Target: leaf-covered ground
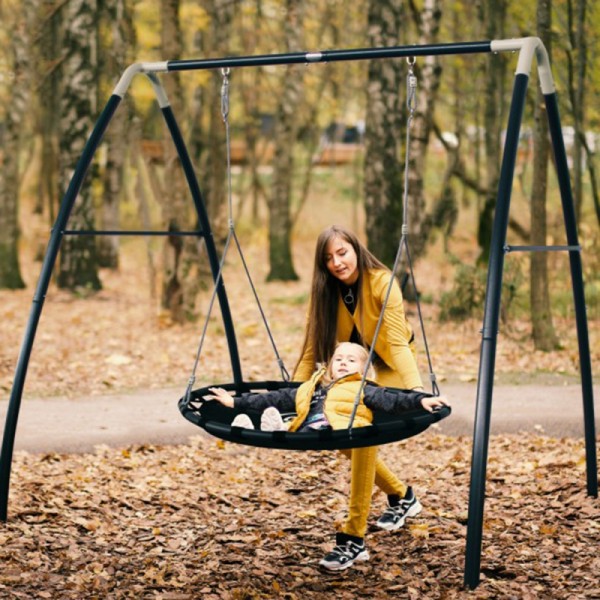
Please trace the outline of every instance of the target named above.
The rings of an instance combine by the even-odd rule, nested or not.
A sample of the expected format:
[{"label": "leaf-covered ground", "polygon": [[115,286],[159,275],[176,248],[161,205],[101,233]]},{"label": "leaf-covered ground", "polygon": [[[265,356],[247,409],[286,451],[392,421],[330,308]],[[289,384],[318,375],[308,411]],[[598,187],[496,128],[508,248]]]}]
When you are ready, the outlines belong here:
[{"label": "leaf-covered ground", "polygon": [[[302,453],[248,448],[199,437],[189,445],[173,447],[138,446],[119,450],[99,447],[93,455],[16,454],[9,522],[0,526],[0,598],[219,600],[224,599],[389,598],[455,598],[576,599],[600,597],[600,555],[600,503],[585,494],[584,451],[581,441],[551,439],[534,435],[494,437],[491,442],[482,563],[482,582],[474,592],[463,589],[463,577],[470,454],[470,439],[439,436],[434,431],[381,450],[402,476],[414,486],[425,508],[399,532],[389,533],[370,528],[367,538],[371,559],[340,574],[324,573],[316,563],[331,546],[334,529],[345,517],[349,463],[338,453]],[[382,494],[374,497],[371,524],[385,506]]]}]

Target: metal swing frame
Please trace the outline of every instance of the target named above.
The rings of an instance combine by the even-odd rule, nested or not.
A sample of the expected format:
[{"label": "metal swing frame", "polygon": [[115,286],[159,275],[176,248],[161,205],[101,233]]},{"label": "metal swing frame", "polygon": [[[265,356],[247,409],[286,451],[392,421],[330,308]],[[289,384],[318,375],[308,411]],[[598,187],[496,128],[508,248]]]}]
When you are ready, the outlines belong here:
[{"label": "metal swing frame", "polygon": [[[94,127],[78,162],[64,197],[47,247],[17,363],[6,419],[0,459],[0,519],[6,522],[11,467],[16,429],[27,370],[37,327],[62,239],[66,235],[102,235],[108,232],[67,231],[67,223],[84,178],[105,131],[135,76],[145,74],[151,82],[160,108],[178,153],[198,216],[199,231],[180,233],[204,239],[214,279],[219,271],[218,256],[194,169],[175,117],[157,74],[182,71],[409,57],[506,52],[518,52],[518,58],[502,162],[492,234],[482,333],[472,455],[464,580],[466,588],[475,588],[479,584],[486,474],[495,363],[504,260],[505,254],[512,251],[546,251],[563,250],[568,252],[576,320],[583,404],[587,493],[597,498],[598,491],[592,374],[581,257],[566,152],[562,133],[556,92],[546,49],[539,38],[530,37],[518,39],[309,52],[208,59],[179,60],[133,64],[125,70]],[[567,242],[567,246],[511,247],[506,245],[509,211],[520,130],[531,69],[535,58],[544,97],[560,191]],[[224,284],[221,278],[216,285],[229,350],[234,381],[239,385],[243,380],[235,333]],[[163,232],[109,232],[114,235],[167,235]]]}]

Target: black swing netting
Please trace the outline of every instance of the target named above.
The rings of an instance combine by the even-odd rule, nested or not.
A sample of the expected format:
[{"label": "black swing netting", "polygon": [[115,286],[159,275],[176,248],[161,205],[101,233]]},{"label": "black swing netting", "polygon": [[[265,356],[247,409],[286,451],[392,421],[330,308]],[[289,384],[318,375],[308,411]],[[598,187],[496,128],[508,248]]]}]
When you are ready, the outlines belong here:
[{"label": "black swing netting", "polygon": [[[442,420],[450,414],[450,407],[446,406],[432,413],[422,409],[403,412],[402,415],[394,415],[380,411],[374,411],[373,425],[348,429],[330,429],[307,432],[260,431],[261,410],[243,410],[253,421],[255,429],[231,427],[231,423],[239,412],[234,408],[229,408],[216,401],[206,401],[202,398],[209,393],[209,387],[195,389],[190,395],[189,399],[184,396],[179,401],[179,410],[185,418],[215,437],[240,444],[268,448],[295,450],[330,450],[362,447],[386,444],[408,438],[425,431],[429,426]],[[271,391],[286,387],[298,387],[300,383],[273,381],[247,382],[240,385],[226,383],[211,387],[220,387],[235,394]]]}]

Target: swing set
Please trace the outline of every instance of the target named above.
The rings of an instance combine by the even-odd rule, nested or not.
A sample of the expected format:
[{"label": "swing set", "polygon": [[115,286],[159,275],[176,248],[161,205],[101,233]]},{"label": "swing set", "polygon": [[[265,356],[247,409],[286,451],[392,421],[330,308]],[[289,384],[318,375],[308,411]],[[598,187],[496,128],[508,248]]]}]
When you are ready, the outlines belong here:
[{"label": "swing set", "polygon": [[[402,233],[393,269],[395,273],[404,252],[414,282],[408,242],[407,181],[408,153],[417,82],[412,68],[416,58],[422,56],[509,52],[519,53],[503,155],[492,234],[483,322],[472,454],[464,578],[464,586],[473,589],[479,585],[487,460],[497,339],[504,260],[505,254],[517,251],[567,251],[569,256],[578,338],[585,438],[587,494],[597,497],[598,491],[592,375],[581,258],[566,154],[558,108],[558,102],[546,49],[537,37],[520,39],[387,47],[205,59],[179,60],[133,64],[125,70],[94,127],[81,155],[63,199],[49,240],[16,368],[8,408],[0,458],[0,519],[6,522],[11,467],[16,429],[29,360],[44,301],[63,235],[165,235],[154,231],[76,231],[67,229],[68,220],[83,181],[108,125],[136,75],[145,74],[149,79],[180,160],[198,218],[198,231],[175,233],[195,236],[204,242],[214,282],[213,292],[192,372],[185,393],[177,404],[184,417],[217,437],[239,443],[269,448],[324,450],[379,445],[414,436],[450,414],[448,406],[435,413],[419,410],[397,416],[375,414],[372,426],[352,428],[353,414],[348,429],[305,433],[269,432],[231,427],[236,412],[216,402],[202,401],[209,388],[193,389],[209,318],[216,299],[219,304],[229,351],[233,382],[214,384],[236,393],[294,386],[278,353],[235,231],[231,207],[231,148],[229,130],[229,75],[231,69],[262,66],[321,63],[343,61],[405,58],[408,62],[407,89],[408,112]],[[535,57],[545,103],[561,197],[567,246],[510,246],[506,244],[510,203],[520,130],[531,69]],[[158,73],[219,69],[222,77],[221,108],[226,131],[229,222],[229,231],[222,255],[219,259],[199,184],[187,149]],[[246,382],[243,377],[236,337],[223,277],[225,259],[232,241],[236,245],[280,367],[282,381]],[[429,354],[420,308],[416,301],[428,362],[433,395],[439,393]],[[375,333],[377,337],[391,288],[391,282]],[[369,363],[373,358],[373,342],[369,354]],[[360,396],[360,391],[355,400],[355,412]]]}]

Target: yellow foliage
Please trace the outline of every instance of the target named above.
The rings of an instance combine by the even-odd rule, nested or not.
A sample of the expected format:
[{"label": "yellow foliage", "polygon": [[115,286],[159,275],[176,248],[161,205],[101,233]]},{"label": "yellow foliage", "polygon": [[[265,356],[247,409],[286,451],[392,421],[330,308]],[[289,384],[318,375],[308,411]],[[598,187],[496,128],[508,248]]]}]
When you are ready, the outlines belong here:
[{"label": "yellow foliage", "polygon": [[196,3],[183,3],[180,12],[180,26],[185,37],[191,42],[198,31],[203,31],[207,30],[210,23],[210,18],[204,9]]},{"label": "yellow foliage", "polygon": [[152,103],[157,100],[152,87],[146,77],[135,77],[132,82],[130,89],[130,92],[136,105],[140,111],[145,112],[149,109]]}]

